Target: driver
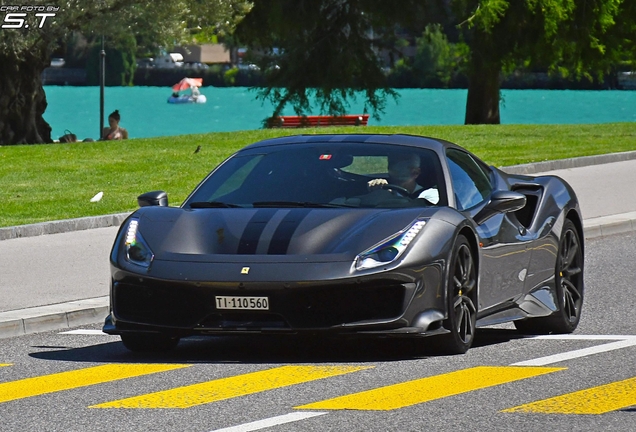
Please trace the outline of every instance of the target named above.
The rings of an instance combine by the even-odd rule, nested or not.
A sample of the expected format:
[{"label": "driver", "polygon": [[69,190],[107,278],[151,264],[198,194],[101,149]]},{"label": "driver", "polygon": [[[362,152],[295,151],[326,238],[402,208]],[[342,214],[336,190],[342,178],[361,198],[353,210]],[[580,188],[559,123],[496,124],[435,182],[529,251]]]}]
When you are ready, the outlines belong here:
[{"label": "driver", "polygon": [[[432,188],[424,190],[416,181],[421,172],[420,163],[420,158],[416,153],[403,155],[393,155],[388,157],[388,181],[382,178],[374,179],[368,182],[369,190],[374,191],[382,188],[389,189],[386,185],[394,185],[405,189],[408,193],[410,197],[423,198],[434,204],[439,203],[439,194],[436,188]],[[394,192],[402,192],[398,190]]]}]

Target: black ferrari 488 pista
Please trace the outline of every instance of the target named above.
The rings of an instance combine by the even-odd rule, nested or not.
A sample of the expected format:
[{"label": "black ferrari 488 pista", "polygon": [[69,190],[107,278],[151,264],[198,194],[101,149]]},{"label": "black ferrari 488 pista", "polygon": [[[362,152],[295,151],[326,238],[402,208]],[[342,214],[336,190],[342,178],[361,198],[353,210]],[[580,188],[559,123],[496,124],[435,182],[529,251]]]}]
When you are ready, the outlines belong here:
[{"label": "black ferrari 488 pista", "polygon": [[163,350],[175,347],[180,338],[195,335],[275,334],[364,334],[413,338],[446,353],[463,353],[472,345],[477,327],[512,321],[522,333],[572,333],[580,320],[583,297],[583,239],[582,220],[576,195],[567,183],[556,176],[513,176],[484,163],[465,149],[443,140],[409,135],[344,134],[291,136],[257,142],[233,154],[211,172],[179,207],[169,207],[165,191],[148,192],[138,198],[140,206],[120,227],[111,254],[111,312],[105,321],[104,332],[121,336],[124,345],[131,350]]}]

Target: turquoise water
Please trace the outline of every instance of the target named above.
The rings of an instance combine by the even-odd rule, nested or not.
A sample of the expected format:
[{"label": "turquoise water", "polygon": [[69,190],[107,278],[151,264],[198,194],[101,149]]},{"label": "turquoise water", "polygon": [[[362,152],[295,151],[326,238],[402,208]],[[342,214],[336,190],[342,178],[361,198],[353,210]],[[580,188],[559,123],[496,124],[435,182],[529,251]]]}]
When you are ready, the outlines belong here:
[{"label": "turquoise water", "polygon": [[[148,87],[106,87],[105,92],[105,116],[117,108],[122,116],[121,125],[128,129],[131,138],[256,129],[261,128],[262,120],[272,114],[272,105],[255,100],[255,93],[246,88],[235,88],[203,87],[201,91],[207,98],[207,104],[168,104],[167,99],[172,91],[168,88]],[[501,113],[501,124],[562,124],[628,122],[636,121],[636,91],[503,90],[502,94]],[[380,121],[371,118],[368,125],[463,125],[465,113],[466,90],[425,89],[399,89],[400,98],[396,101],[388,99],[385,113]],[[52,138],[59,138],[67,128],[81,139],[88,137],[96,139],[99,135],[99,87],[45,86],[48,103],[44,118],[52,127]],[[362,100],[351,103],[350,114],[362,113]],[[283,114],[294,115],[293,110],[289,109]]]}]

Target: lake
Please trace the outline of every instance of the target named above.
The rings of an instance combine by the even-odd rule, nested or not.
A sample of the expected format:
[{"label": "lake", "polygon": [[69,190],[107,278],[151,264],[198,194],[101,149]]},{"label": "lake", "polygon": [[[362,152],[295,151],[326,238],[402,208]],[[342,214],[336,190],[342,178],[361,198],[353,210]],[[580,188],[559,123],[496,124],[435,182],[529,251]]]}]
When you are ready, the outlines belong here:
[{"label": "lake", "polygon": [[[255,100],[255,93],[247,88],[227,87],[203,87],[200,92],[208,98],[206,104],[168,104],[167,99],[171,93],[171,88],[141,87],[106,87],[105,92],[105,116],[117,108],[122,116],[121,125],[127,129],[131,138],[258,129],[262,127],[262,121],[273,113],[272,105]],[[629,122],[636,121],[636,91],[618,90],[590,91],[558,90],[502,90],[501,124],[563,124]],[[460,89],[400,89],[397,102],[388,99],[385,112],[379,121],[370,118],[369,125],[397,126],[402,125],[463,125],[467,91]],[[99,87],[45,86],[48,106],[43,118],[52,126],[52,136],[55,140],[69,130],[81,139],[88,137],[95,139],[99,137]],[[350,115],[362,113],[363,104],[361,100],[351,103]],[[287,108],[284,115],[293,115],[293,109]]]}]

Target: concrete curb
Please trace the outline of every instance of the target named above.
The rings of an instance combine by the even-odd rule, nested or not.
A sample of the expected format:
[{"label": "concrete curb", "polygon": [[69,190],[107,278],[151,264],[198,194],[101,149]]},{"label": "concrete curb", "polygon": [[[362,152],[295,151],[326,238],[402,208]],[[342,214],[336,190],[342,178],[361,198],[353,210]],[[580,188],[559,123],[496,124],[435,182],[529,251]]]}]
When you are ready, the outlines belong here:
[{"label": "concrete curb", "polygon": [[636,232],[636,211],[627,213],[587,219],[583,221],[584,231],[586,239],[601,238],[616,234]]},{"label": "concrete curb", "polygon": [[78,326],[103,322],[109,312],[109,296],[100,297],[26,309],[0,312],[0,339],[47,331],[64,329]]},{"label": "concrete curb", "polygon": [[38,236],[48,234],[52,234],[106,227],[119,226],[130,213],[121,213],[108,215],[70,219],[17,226],[0,228],[0,241],[5,240],[26,237]]},{"label": "concrete curb", "polygon": [[636,151],[630,151],[628,152],[623,152],[574,158],[548,161],[525,164],[503,167],[499,168],[507,173],[512,174],[532,175],[536,173],[564,169],[618,162],[636,159]]}]

